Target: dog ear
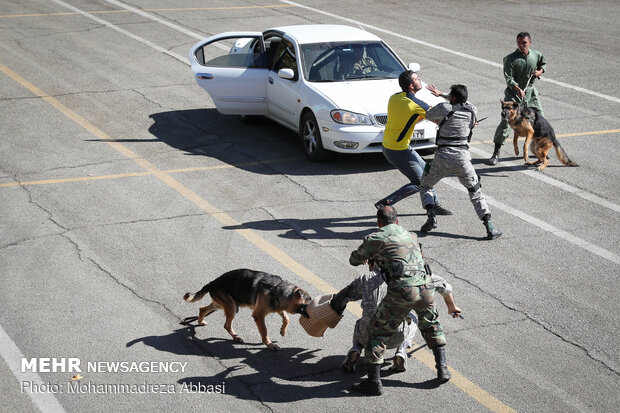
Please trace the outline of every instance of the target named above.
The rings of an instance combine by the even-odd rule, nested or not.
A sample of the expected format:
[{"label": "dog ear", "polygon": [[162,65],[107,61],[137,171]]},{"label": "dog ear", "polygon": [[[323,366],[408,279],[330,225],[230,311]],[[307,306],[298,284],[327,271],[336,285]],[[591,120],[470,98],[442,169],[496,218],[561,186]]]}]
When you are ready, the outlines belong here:
[{"label": "dog ear", "polygon": [[301,288],[297,288],[295,291],[295,296],[298,298],[302,298],[304,296],[304,292]]}]

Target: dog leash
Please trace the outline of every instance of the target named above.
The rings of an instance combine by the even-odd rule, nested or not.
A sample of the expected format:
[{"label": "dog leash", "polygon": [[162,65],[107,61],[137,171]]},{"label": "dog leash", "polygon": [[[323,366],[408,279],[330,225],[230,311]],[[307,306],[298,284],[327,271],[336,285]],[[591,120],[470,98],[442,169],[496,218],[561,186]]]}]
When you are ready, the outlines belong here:
[{"label": "dog leash", "polygon": [[198,318],[198,316],[190,316],[192,317],[187,317],[182,320],[181,320],[179,324],[186,325],[190,325],[192,322],[197,320]]},{"label": "dog leash", "polygon": [[519,97],[519,99],[522,103],[524,100],[525,94],[525,90],[529,87],[532,80],[534,76],[534,74],[532,73],[529,78],[527,83],[526,84],[525,88],[523,89],[524,93],[524,95],[523,97]]}]

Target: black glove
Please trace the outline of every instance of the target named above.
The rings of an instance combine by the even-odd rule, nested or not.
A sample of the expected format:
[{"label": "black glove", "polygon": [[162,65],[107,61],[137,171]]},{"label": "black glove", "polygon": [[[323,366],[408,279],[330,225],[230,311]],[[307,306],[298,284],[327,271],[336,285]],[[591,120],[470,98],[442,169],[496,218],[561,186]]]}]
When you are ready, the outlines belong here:
[{"label": "black glove", "polygon": [[347,295],[348,293],[349,285],[335,295],[330,302],[330,305],[338,315],[342,315],[348,303],[349,299]]}]

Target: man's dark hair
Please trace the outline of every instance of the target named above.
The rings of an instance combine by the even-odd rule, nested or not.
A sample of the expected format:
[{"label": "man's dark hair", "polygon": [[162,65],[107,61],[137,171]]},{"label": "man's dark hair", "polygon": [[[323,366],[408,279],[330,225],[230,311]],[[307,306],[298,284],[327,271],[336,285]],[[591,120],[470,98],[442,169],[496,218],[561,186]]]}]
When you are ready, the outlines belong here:
[{"label": "man's dark hair", "polygon": [[467,88],[465,85],[458,84],[450,86],[451,92],[450,90],[450,95],[455,98],[457,103],[464,103],[467,101],[468,97],[468,93]]},{"label": "man's dark hair", "polygon": [[407,92],[409,91],[409,87],[412,83],[413,85],[412,76],[415,73],[411,70],[406,70],[399,75],[399,84],[403,92]]},{"label": "man's dark hair", "polygon": [[531,40],[531,37],[529,33],[524,31],[525,32],[522,32],[518,33],[517,38],[527,38]]},{"label": "man's dark hair", "polygon": [[377,212],[377,217],[378,221],[386,225],[397,223],[396,222],[398,218],[397,213],[394,207],[390,206],[382,206]]}]

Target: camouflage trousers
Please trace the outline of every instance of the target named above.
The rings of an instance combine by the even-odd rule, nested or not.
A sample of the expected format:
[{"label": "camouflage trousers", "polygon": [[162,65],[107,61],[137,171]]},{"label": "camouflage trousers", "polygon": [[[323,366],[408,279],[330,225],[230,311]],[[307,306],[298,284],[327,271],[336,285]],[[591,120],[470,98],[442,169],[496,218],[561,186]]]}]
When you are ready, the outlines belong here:
[{"label": "camouflage trousers", "polygon": [[414,310],[418,317],[418,327],[427,345],[431,349],[444,345],[446,342],[442,327],[439,321],[439,316],[434,301],[435,290],[432,283],[421,286],[411,286],[409,278],[405,277],[389,281],[387,293],[379,305],[375,314],[372,319],[370,335],[365,352],[365,359],[368,364],[382,364],[384,360],[384,353],[387,348],[386,343],[389,339],[398,329],[410,310]]},{"label": "camouflage trousers", "polygon": [[467,148],[445,147],[437,150],[430,168],[426,169],[422,177],[420,187],[420,194],[423,207],[436,204],[435,197],[432,189],[440,180],[449,175],[454,174],[462,185],[468,190],[470,200],[479,218],[481,219],[490,212],[479,183],[479,179],[471,162],[471,156]]},{"label": "camouflage trousers", "polygon": [[[384,277],[379,270],[373,270],[356,277],[346,288],[346,296],[347,302],[352,301],[361,301],[362,314],[361,318],[356,321],[352,341],[352,346],[348,352],[356,352],[361,353],[368,342],[371,322],[379,304],[386,294],[387,290]],[[397,349],[396,354],[404,358],[407,357],[406,351],[417,331],[417,317],[413,312],[409,312],[407,316],[392,336],[384,342],[387,349]]]}]

